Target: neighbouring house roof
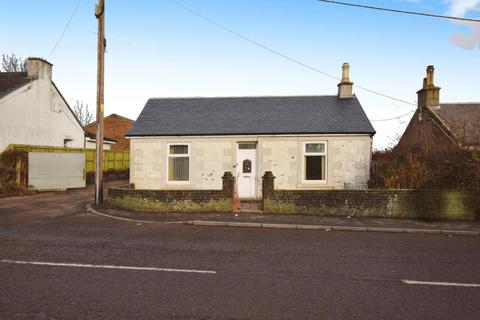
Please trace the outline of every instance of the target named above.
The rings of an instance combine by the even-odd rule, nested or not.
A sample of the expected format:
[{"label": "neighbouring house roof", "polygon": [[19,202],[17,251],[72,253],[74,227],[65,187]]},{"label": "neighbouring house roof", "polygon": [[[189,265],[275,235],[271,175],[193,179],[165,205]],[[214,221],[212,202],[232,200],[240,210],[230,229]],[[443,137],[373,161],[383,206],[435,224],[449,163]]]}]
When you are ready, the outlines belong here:
[{"label": "neighbouring house roof", "polygon": [[[105,117],[104,116],[104,120],[112,118],[117,118],[133,124],[134,122],[134,120],[130,119],[114,113],[113,113],[109,115]],[[84,129],[87,130],[96,130],[96,121],[93,121],[85,126]],[[94,132],[96,131],[91,131]]]},{"label": "neighbouring house roof", "polygon": [[[85,136],[89,139],[93,141],[96,141],[96,135],[97,134],[86,131],[85,132]],[[105,135],[103,139],[104,143],[116,143],[117,141],[111,138],[105,137]]]},{"label": "neighbouring house roof", "polygon": [[429,109],[437,116],[460,143],[465,146],[476,146],[480,145],[480,102],[478,103],[441,103],[439,107],[430,107]]},{"label": "neighbouring house roof", "polygon": [[108,116],[104,118],[116,118],[127,121],[128,122],[132,123],[135,121],[133,120],[120,115],[113,113]]},{"label": "neighbouring house roof", "polygon": [[[112,145],[112,150],[130,150],[130,142],[125,136],[128,131],[132,126],[134,122],[133,120],[124,117],[116,114],[112,114],[104,118],[104,135],[113,138],[118,142],[113,146]],[[96,132],[96,122],[94,122],[84,127],[85,131],[95,134]]]},{"label": "neighbouring house roof", "polygon": [[32,80],[28,77],[27,72],[0,72],[0,98],[3,97],[24,85],[29,83]]},{"label": "neighbouring house roof", "polygon": [[260,134],[375,134],[375,131],[356,97],[340,99],[336,96],[278,96],[276,97],[236,97],[214,98],[151,98],[147,103],[127,136],[171,136],[194,135],[235,135]]}]

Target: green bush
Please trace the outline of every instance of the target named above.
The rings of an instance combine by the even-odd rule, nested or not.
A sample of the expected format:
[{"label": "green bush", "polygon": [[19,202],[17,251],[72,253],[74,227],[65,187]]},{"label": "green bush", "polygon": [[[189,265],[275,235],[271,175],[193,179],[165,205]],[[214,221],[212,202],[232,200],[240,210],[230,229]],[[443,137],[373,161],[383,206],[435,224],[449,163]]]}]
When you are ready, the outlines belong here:
[{"label": "green bush", "polygon": [[16,184],[16,174],[15,169],[3,167],[0,166],[0,194],[7,194],[16,192],[19,189]]},{"label": "green bush", "polygon": [[17,192],[22,190],[22,188],[16,184],[17,176],[17,171],[16,166],[17,162],[21,159],[25,159],[26,155],[26,151],[12,150],[7,150],[0,154],[0,194],[8,194]]}]

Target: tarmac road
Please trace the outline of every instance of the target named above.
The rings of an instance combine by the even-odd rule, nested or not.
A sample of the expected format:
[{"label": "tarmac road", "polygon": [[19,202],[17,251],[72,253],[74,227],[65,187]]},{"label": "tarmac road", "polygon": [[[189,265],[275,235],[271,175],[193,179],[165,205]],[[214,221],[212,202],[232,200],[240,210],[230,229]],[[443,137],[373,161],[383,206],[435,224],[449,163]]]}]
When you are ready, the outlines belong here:
[{"label": "tarmac road", "polygon": [[[84,213],[86,205],[91,204],[94,200],[94,185],[88,185],[87,188],[77,189],[60,192],[42,192],[34,195],[9,197],[0,197],[0,227],[44,223],[53,219]],[[104,194],[107,195],[109,186],[120,185],[128,182],[123,180],[105,183]]]},{"label": "tarmac road", "polygon": [[[0,227],[0,319],[454,319],[478,319],[480,312],[480,238],[432,235],[366,233],[234,228],[216,228],[173,225],[139,224],[112,220],[80,212],[73,215],[66,213],[62,216],[35,220],[40,223],[11,224]],[[407,284],[401,280],[413,280],[421,283]],[[426,284],[422,282],[448,282],[437,284]]]}]

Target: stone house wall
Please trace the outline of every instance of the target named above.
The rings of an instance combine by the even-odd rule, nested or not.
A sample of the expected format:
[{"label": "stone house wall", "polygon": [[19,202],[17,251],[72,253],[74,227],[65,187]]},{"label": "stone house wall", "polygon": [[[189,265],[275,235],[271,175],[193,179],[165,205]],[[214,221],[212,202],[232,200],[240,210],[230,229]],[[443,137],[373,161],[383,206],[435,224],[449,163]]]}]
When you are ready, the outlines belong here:
[{"label": "stone house wall", "polygon": [[[261,173],[268,171],[273,171],[277,173],[277,179],[276,188],[288,190],[303,189],[327,189],[366,188],[370,173],[371,151],[372,139],[370,135],[286,135],[284,136],[219,136],[203,137],[199,136],[185,137],[131,137],[131,150],[130,182],[135,184],[136,188],[157,190],[164,189],[216,189],[221,185],[220,180],[224,171],[231,171],[236,177],[238,164],[236,159],[237,143],[242,142],[257,142],[257,198],[261,198]],[[326,183],[308,184],[302,183],[302,164],[303,158],[302,151],[304,142],[327,142]],[[190,157],[190,182],[181,184],[169,183],[166,178],[167,170],[167,148],[169,143],[189,143],[191,152]]]}]

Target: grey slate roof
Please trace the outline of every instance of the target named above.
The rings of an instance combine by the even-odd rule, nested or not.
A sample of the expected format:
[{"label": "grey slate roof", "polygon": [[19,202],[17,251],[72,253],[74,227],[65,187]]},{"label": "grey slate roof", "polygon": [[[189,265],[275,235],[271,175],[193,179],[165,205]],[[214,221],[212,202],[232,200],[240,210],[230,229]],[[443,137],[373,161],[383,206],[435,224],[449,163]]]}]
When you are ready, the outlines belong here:
[{"label": "grey slate roof", "polygon": [[1,98],[12,92],[16,89],[32,81],[28,77],[27,72],[0,72],[0,98]]},{"label": "grey slate roof", "polygon": [[283,97],[236,97],[214,98],[153,98],[149,100],[127,136],[174,136],[197,135],[235,135],[258,134],[298,134],[331,133],[362,134],[375,134],[375,131],[356,97],[345,99],[340,99],[336,96],[285,96]]},{"label": "grey slate roof", "polygon": [[450,131],[463,146],[480,146],[480,102],[474,102],[472,103],[441,103],[439,107],[430,107],[430,110],[436,114],[448,128]]}]

